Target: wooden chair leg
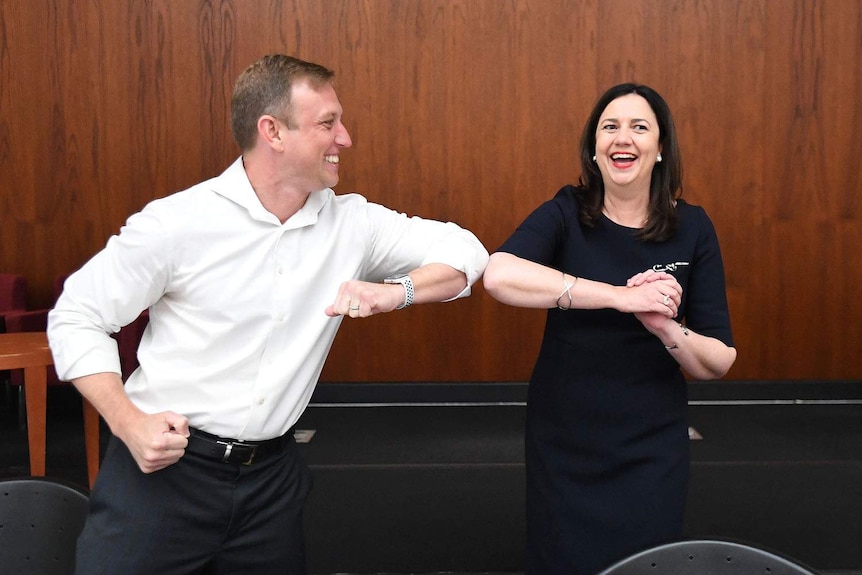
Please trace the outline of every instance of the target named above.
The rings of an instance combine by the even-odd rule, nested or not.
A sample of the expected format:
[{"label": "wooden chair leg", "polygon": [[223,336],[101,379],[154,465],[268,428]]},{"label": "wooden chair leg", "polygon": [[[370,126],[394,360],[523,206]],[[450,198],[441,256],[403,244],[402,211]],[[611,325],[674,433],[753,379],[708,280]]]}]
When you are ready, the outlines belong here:
[{"label": "wooden chair leg", "polygon": [[27,414],[26,409],[25,386],[21,385],[17,387],[16,399],[18,418],[19,429],[22,431],[26,431],[27,427]]},{"label": "wooden chair leg", "polygon": [[86,457],[89,487],[92,489],[99,469],[100,461],[100,443],[99,439],[100,429],[100,417],[98,412],[87,399],[82,397]]},{"label": "wooden chair leg", "polygon": [[44,365],[25,367],[24,374],[25,400],[26,404],[28,442],[30,461],[30,474],[34,476],[45,476],[46,448],[47,371]]}]

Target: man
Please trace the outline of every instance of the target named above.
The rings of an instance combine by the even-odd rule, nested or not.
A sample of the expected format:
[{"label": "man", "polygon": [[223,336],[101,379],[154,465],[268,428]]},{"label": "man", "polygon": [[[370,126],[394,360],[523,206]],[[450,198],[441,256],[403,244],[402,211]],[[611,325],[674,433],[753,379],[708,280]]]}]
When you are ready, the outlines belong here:
[{"label": "man", "polygon": [[[449,300],[466,295],[484,270],[489,254],[473,234],[456,225],[408,217],[351,194],[337,197],[330,188],[338,182],[340,152],[351,145],[329,69],[284,55],[264,56],[238,77],[232,100],[232,129],[243,155],[220,176],[153,203],[134,216],[98,255],[70,277],[49,319],[48,334],[58,373],[94,404],[114,433],[91,496],[91,512],[78,544],[77,574],[289,574],[305,572],[301,507],[310,488],[309,473],[293,442],[292,428],[308,403],[342,317],[360,318],[404,308],[410,304]],[[116,347],[108,334],[135,319],[142,310],[150,309],[150,320],[139,349],[140,366],[123,386]]]}]

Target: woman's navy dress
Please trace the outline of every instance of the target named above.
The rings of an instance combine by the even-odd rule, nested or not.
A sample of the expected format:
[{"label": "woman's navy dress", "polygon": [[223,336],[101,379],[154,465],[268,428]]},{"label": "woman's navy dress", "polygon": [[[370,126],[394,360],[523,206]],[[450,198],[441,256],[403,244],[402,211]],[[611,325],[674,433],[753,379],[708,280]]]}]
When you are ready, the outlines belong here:
[{"label": "woman's navy dress", "polygon": [[[531,575],[592,575],[609,564],[643,548],[681,536],[689,473],[689,445],[687,415],[687,384],[678,364],[656,336],[649,333],[633,314],[604,309],[564,311],[549,309],[541,349],[532,375],[528,395],[526,430],[527,508],[526,574]],[[702,208],[677,201],[678,231],[672,239],[659,243],[638,241],[635,230],[618,225],[603,216],[595,229],[580,225],[575,188],[569,185],[533,212],[499,250],[587,279],[623,286],[631,276],[651,268],[674,274],[684,290],[679,316],[694,331],[732,345],[722,260],[713,225]]]}]

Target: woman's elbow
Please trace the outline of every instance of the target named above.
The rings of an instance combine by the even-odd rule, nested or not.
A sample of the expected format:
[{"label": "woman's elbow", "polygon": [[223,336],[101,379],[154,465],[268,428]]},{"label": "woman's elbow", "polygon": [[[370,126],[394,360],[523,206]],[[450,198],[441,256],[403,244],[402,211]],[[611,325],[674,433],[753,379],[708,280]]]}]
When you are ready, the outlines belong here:
[{"label": "woman's elbow", "polygon": [[703,371],[697,375],[697,378],[703,380],[714,380],[723,378],[728,372],[736,360],[737,354],[736,348],[732,347],[727,347],[722,351],[721,355],[708,365],[704,367]]},{"label": "woman's elbow", "polygon": [[727,347],[725,360],[720,373],[719,378],[725,376],[735,362],[737,355],[737,351],[735,347]]},{"label": "woman's elbow", "polygon": [[482,277],[482,283],[484,288],[487,293],[496,299],[500,298],[505,281],[505,274],[499,257],[494,257],[499,254],[492,254]]}]

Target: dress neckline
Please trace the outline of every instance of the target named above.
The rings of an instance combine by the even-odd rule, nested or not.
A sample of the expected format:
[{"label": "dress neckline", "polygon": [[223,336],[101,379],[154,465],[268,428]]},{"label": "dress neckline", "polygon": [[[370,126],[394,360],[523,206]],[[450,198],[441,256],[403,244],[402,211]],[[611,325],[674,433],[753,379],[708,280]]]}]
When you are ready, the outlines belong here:
[{"label": "dress neckline", "polygon": [[605,221],[618,228],[622,229],[636,232],[641,230],[641,227],[631,227],[620,224],[613,220],[602,211],[601,214],[601,218]]}]

